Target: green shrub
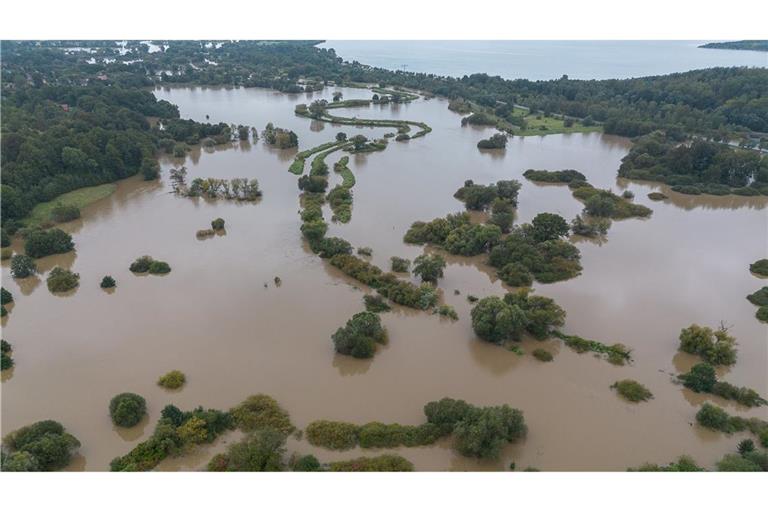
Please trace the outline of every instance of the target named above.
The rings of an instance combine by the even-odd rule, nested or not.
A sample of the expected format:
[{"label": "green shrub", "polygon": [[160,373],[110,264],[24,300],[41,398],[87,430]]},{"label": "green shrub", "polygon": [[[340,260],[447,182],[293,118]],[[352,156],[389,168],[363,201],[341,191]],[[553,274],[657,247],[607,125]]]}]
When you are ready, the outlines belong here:
[{"label": "green shrub", "polygon": [[78,207],[71,205],[63,205],[59,204],[52,209],[50,217],[53,222],[59,223],[68,222],[80,218],[81,214],[80,210]]},{"label": "green shrub", "polygon": [[310,423],[305,430],[305,434],[310,444],[335,450],[348,450],[358,445],[361,428],[355,424],[344,422],[324,420],[317,420]]},{"label": "green shrub", "polygon": [[452,254],[467,256],[472,256],[488,252],[494,246],[500,241],[502,232],[501,228],[494,224],[480,224],[462,225],[452,230],[445,239],[442,246],[445,250]]},{"label": "green shrub", "polygon": [[358,358],[369,358],[374,355],[376,343],[386,343],[386,333],[384,329],[381,325],[379,317],[376,314],[366,311],[354,315],[350,320],[348,320],[345,326],[340,328],[332,335],[332,339],[336,352]]},{"label": "green shrub", "polygon": [[25,243],[25,253],[32,258],[40,258],[48,255],[65,253],[74,250],[74,245],[71,235],[58,228],[54,228],[46,231],[40,230],[35,230],[28,234]]},{"label": "green shrub", "polygon": [[186,377],[184,373],[180,371],[176,370],[172,370],[159,378],[157,384],[162,387],[168,389],[178,389],[184,385],[186,381]]},{"label": "green shrub", "polygon": [[33,275],[37,273],[37,267],[33,259],[26,255],[16,254],[11,258],[10,267],[10,272],[13,278],[25,278]]},{"label": "green shrub", "polygon": [[0,370],[8,370],[14,366],[14,361],[10,354],[12,353],[12,349],[11,345],[4,339],[0,341]]},{"label": "green shrub", "polygon": [[1,230],[0,228],[0,247],[5,248],[9,247],[11,245],[11,241],[10,237],[7,232],[3,227]]},{"label": "green shrub", "polygon": [[14,300],[12,293],[7,290],[3,287],[1,287],[0,290],[0,304],[4,305],[13,302]]},{"label": "green shrub", "polygon": [[338,254],[351,254],[352,250],[351,244],[342,238],[334,237],[324,237],[316,245],[318,255],[322,258],[330,258]]},{"label": "green shrub", "polygon": [[330,259],[330,263],[347,275],[373,288],[393,302],[409,307],[426,310],[434,306],[437,302],[437,293],[434,287],[426,283],[420,286],[416,286],[408,282],[399,280],[393,273],[386,274],[378,267],[356,256],[345,254],[337,254]]},{"label": "green shrub", "polygon": [[292,466],[292,470],[298,472],[312,472],[323,471],[322,467],[320,463],[317,458],[313,455],[306,455],[297,459]]},{"label": "green shrub", "polygon": [[217,218],[211,221],[211,225],[212,229],[216,230],[220,230],[224,229],[225,225],[225,220],[221,218]]},{"label": "green shrub", "polygon": [[756,312],[756,318],[761,321],[764,322],[768,322],[768,306],[761,306]]},{"label": "green shrub", "polygon": [[455,426],[458,422],[468,416],[474,407],[463,400],[459,400],[446,397],[438,401],[430,402],[424,406],[424,413],[427,418],[428,423],[436,425],[443,434],[447,434],[452,433]]},{"label": "green shrub", "polygon": [[527,319],[522,309],[515,305],[511,306],[499,297],[486,297],[478,302],[471,310],[472,326],[477,336],[486,341],[498,344],[510,339],[517,341],[521,339]]},{"label": "green shrub", "polygon": [[166,406],[152,436],[144,442],[140,443],[126,455],[114,458],[110,464],[111,471],[147,471],[152,469],[168,456],[179,453],[188,446],[196,444],[212,442],[217,436],[232,426],[231,416],[227,413],[213,409],[203,410],[201,406],[189,412],[182,412],[173,406]]},{"label": "green shrub", "polygon": [[617,365],[622,365],[626,362],[631,361],[631,351],[621,344],[606,345],[597,341],[587,339],[574,335],[567,335],[557,330],[553,330],[552,334],[564,341],[565,345],[579,353],[594,352],[605,356],[610,363]]},{"label": "green shrub", "polygon": [[768,277],[768,259],[759,259],[750,265],[750,271],[762,277]]},{"label": "green shrub", "polygon": [[49,291],[56,293],[57,292],[65,292],[75,288],[79,285],[79,274],[70,271],[57,266],[50,272],[46,280]]},{"label": "green shrub", "polygon": [[282,409],[279,405],[272,397],[262,394],[257,394],[249,397],[238,405],[230,410],[234,425],[238,428],[246,432],[252,432],[259,429],[264,429],[268,428],[285,434],[289,434],[295,430],[290,420],[288,413]]},{"label": "green shrub", "polygon": [[757,306],[768,306],[768,285],[751,294],[746,297],[751,303]]},{"label": "green shrub", "polygon": [[721,460],[716,463],[717,470],[723,472],[756,472],[763,471],[761,467],[752,461],[738,454],[726,454]]},{"label": "green shrub", "polygon": [[413,274],[421,277],[422,281],[436,282],[438,278],[443,277],[443,271],[446,266],[446,262],[442,256],[435,254],[424,254],[417,257],[414,261]]},{"label": "green shrub", "polygon": [[9,247],[4,248],[0,249],[0,260],[4,261],[12,258],[13,254],[13,250]]},{"label": "green shrub", "polygon": [[696,392],[711,392],[717,380],[715,369],[714,367],[706,363],[701,363],[694,365],[688,373],[679,375],[678,377],[686,387]]},{"label": "green shrub", "polygon": [[458,315],[453,307],[449,305],[445,304],[441,305],[437,308],[437,313],[441,316],[449,318],[453,320],[458,320]]},{"label": "green shrub", "polygon": [[745,387],[739,387],[723,381],[717,381],[712,387],[710,391],[711,393],[736,402],[747,407],[756,407],[764,405],[768,405],[768,401],[761,397],[755,390]]},{"label": "green shrub", "polygon": [[506,201],[512,206],[516,206],[519,192],[521,185],[517,180],[502,180],[490,185],[477,185],[471,180],[466,180],[463,187],[457,190],[453,197],[464,202],[467,209],[474,210],[484,210],[493,203],[495,199],[500,198]]},{"label": "green shrub", "polygon": [[114,424],[121,427],[132,427],[139,423],[146,413],[146,403],[144,398],[139,395],[132,393],[121,393],[112,398],[109,405],[110,416]]},{"label": "green shrub", "polygon": [[373,250],[369,247],[359,247],[357,250],[357,254],[367,256],[372,256]]},{"label": "green shrub", "polygon": [[661,466],[657,464],[645,464],[635,469],[631,468],[627,471],[652,472],[698,472],[705,471],[705,469],[697,465],[695,461],[691,457],[683,455],[675,462],[673,462],[665,466]]},{"label": "green shrub", "polygon": [[143,273],[148,272],[151,264],[154,260],[149,256],[141,256],[134,261],[129,267],[130,271],[137,273]]},{"label": "green shrub", "polygon": [[367,294],[363,297],[365,305],[367,311],[374,313],[386,312],[391,310],[391,307],[387,303],[385,298],[379,295],[373,295]]},{"label": "green shrub", "polygon": [[636,381],[629,379],[625,379],[614,383],[611,387],[612,389],[616,389],[619,394],[630,402],[637,402],[646,401],[653,398],[653,394],[644,386]]},{"label": "green shrub", "polygon": [[456,423],[453,430],[455,448],[463,455],[478,458],[494,459],[498,457],[504,443],[511,443],[524,436],[527,432],[522,412],[506,405],[480,408],[475,407],[463,418]]},{"label": "green shrub", "polygon": [[53,471],[64,468],[70,463],[72,452],[80,446],[80,442],[73,436],[67,433],[61,424],[52,420],[44,420],[21,428],[6,435],[3,441],[3,452],[2,471]]},{"label": "green shrub", "polygon": [[100,286],[102,288],[113,288],[117,285],[115,279],[108,275],[101,280]]},{"label": "green shrub", "polygon": [[512,262],[499,269],[497,273],[499,277],[507,285],[515,287],[528,287],[532,285],[533,281],[533,276],[531,275],[526,267],[518,263]]},{"label": "green shrub", "polygon": [[591,218],[588,220],[584,220],[581,215],[577,215],[571,223],[571,230],[573,234],[590,238],[593,238],[606,235],[611,224],[610,219],[602,218]]},{"label": "green shrub", "polygon": [[394,472],[413,471],[413,464],[406,459],[398,455],[390,454],[385,454],[374,457],[362,457],[347,461],[339,461],[330,463],[329,470],[339,472]]},{"label": "green shrub", "polygon": [[710,429],[729,433],[735,431],[735,428],[728,413],[721,408],[708,403],[704,403],[697,413],[696,419],[699,424]]},{"label": "green shrub", "polygon": [[661,200],[668,199],[666,195],[660,192],[652,192],[648,194],[648,198],[655,201],[659,201]]},{"label": "green shrub", "polygon": [[707,362],[713,365],[733,365],[736,361],[735,339],[727,334],[726,330],[721,328],[715,331],[707,327],[703,327],[693,324],[681,330],[680,338],[680,350],[691,354],[698,355]]},{"label": "green shrub", "polygon": [[150,265],[148,271],[151,274],[165,274],[170,273],[171,269],[170,265],[166,262],[157,260],[153,260]]},{"label": "green shrub", "polygon": [[227,449],[226,453],[215,456],[208,464],[208,471],[267,472],[283,471],[285,466],[283,460],[285,453],[285,434],[271,429],[261,429],[250,434],[242,441],[233,444]]},{"label": "green shrub", "polygon": [[508,136],[502,133],[497,133],[492,136],[488,139],[481,139],[477,144],[478,149],[501,149],[505,148],[508,141]]},{"label": "green shrub", "polygon": [[555,240],[567,236],[569,232],[569,226],[565,219],[560,215],[549,213],[539,213],[532,219],[530,231],[531,235],[536,242],[544,242],[550,240]]},{"label": "green shrub", "polygon": [[550,352],[542,348],[538,348],[533,351],[533,356],[540,361],[545,362],[549,362],[553,360],[553,356]]},{"label": "green shrub", "polygon": [[568,170],[553,171],[529,169],[523,173],[523,177],[535,182],[560,183],[569,183],[575,180],[580,180],[586,182],[586,176],[575,170],[568,169]]},{"label": "green shrub", "polygon": [[489,257],[489,264],[497,268],[502,268],[510,263],[518,263],[524,266],[539,282],[548,283],[571,278],[576,276],[581,272],[580,255],[579,249],[566,240],[556,239],[536,242],[533,237],[531,225],[525,224],[513,229],[507,237],[491,249]]},{"label": "green shrub", "polygon": [[401,258],[394,255],[391,259],[391,270],[394,272],[408,272],[411,264],[411,262],[409,259]]}]

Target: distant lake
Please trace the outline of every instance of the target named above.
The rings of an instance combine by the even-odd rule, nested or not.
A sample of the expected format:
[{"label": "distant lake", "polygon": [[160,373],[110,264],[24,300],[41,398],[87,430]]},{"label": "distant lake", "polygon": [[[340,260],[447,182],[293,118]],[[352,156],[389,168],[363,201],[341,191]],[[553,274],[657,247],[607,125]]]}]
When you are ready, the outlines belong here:
[{"label": "distant lake", "polygon": [[395,70],[422,72],[459,77],[467,74],[482,73],[510,78],[525,78],[535,80],[554,79],[566,74],[571,78],[588,79],[626,78],[674,73],[697,69],[726,66],[768,67],[768,53],[752,51],[703,49],[697,46],[710,41],[353,41],[327,41],[318,47],[335,49],[338,55],[348,61],[356,60],[364,64]]}]

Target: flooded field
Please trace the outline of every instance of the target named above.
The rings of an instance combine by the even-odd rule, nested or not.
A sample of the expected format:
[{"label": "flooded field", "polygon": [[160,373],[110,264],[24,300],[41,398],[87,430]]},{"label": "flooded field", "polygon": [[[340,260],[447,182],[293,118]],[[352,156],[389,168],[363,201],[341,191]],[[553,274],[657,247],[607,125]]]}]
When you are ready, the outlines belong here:
[{"label": "flooded field", "polygon": [[[109,462],[149,436],[165,404],[229,408],[253,393],[275,396],[300,429],[315,419],[422,423],[424,403],[450,395],[480,405],[509,404],[524,411],[530,435],[523,441],[507,447],[498,461],[480,462],[457,455],[446,439],[431,447],[395,449],[422,470],[503,470],[512,462],[545,470],[623,470],[647,461],[664,463],[686,453],[706,467],[734,448],[740,435],[729,438],[694,426],[694,413],[707,398],[737,414],[768,419],[766,407],[749,410],[706,395],[690,394],[670,379],[697,361],[677,353],[679,329],[693,323],[715,326],[723,321],[738,340],[739,360],[726,374],[729,382],[768,394],[768,331],[744,296],[767,284],[749,273],[748,264],[766,255],[768,244],[768,197],[682,196],[657,185],[617,180],[616,171],[630,144],[626,139],[593,133],[512,138],[505,150],[480,152],[475,144],[493,131],[460,126],[461,116],[448,110],[446,100],[432,99],[405,104],[334,110],[334,115],[425,121],[434,130],[424,138],[391,143],[385,152],[351,156],[349,166],[357,178],[351,223],[332,224],[328,234],[373,249],[372,263],[388,270],[391,255],[413,259],[426,249],[401,242],[410,224],[464,209],[452,194],[469,178],[482,185],[506,178],[522,182],[516,221],[525,223],[541,212],[555,212],[570,220],[583,208],[566,186],[533,184],[521,176],[526,169],[577,169],[595,186],[635,192],[636,202],[654,209],[651,218],[615,221],[603,243],[574,239],[582,253],[583,275],[568,281],[535,287],[536,293],[553,298],[568,314],[563,331],[609,343],[620,342],[633,349],[634,364],[620,368],[587,354],[579,355],[556,341],[523,341],[524,357],[477,339],[471,328],[468,296],[502,295],[507,290],[482,257],[469,258],[446,255],[449,264],[439,284],[445,301],[458,311],[458,322],[400,307],[381,316],[391,340],[369,361],[335,355],[329,336],[363,306],[364,288],[313,254],[301,239],[297,177],[287,171],[296,150],[275,150],[259,141],[207,149],[196,148],[184,159],[162,158],[162,180],[144,183],[139,176],[120,182],[115,194],[84,209],[81,219],[61,226],[75,237],[76,252],[38,260],[42,272],[60,264],[81,274],[80,287],[69,296],[55,296],[47,291],[43,276],[14,281],[3,261],[2,282],[17,298],[3,324],[3,338],[13,343],[16,368],[2,375],[2,429],[4,433],[41,419],[57,419],[84,444],[71,470],[108,470]],[[294,106],[343,91],[345,99],[371,97],[367,89],[327,89],[321,93],[288,95],[261,89],[176,88],[155,90],[156,97],[178,104],[183,118],[252,125],[261,130],[268,122],[297,132],[301,150],[332,140],[338,131],[377,137],[393,129],[337,126],[296,116]],[[172,193],[168,171],[184,164],[192,177],[257,178],[265,195],[255,204],[178,197]],[[132,430],[112,426],[107,409],[110,397],[127,390],[146,397],[150,417]],[[160,470],[196,470],[241,434],[233,433],[184,457],[165,460]],[[653,392],[656,399],[635,406],[620,399],[608,386],[622,378],[637,379]],[[168,276],[135,276],[127,266],[144,253],[168,262],[174,270]],[[288,450],[316,454],[321,461],[339,460],[383,450],[327,451],[290,438]],[[177,392],[165,391],[154,382],[171,368],[185,372],[189,383]],[[199,241],[194,235],[217,217],[226,219],[226,234]],[[556,354],[553,363],[541,363],[529,355],[539,345]],[[118,280],[113,294],[98,288],[106,273]],[[647,193],[662,188],[669,200],[650,202]],[[331,172],[331,186],[341,179]]]}]

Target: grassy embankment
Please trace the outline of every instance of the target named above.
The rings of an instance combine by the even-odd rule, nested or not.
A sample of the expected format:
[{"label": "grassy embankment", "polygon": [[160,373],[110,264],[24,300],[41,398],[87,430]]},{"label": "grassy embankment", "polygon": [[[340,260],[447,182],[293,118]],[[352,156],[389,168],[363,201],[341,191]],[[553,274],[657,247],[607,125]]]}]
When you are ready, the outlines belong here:
[{"label": "grassy embankment", "polygon": [[51,217],[51,212],[58,205],[74,206],[81,209],[99,200],[109,196],[116,190],[117,186],[114,182],[96,186],[77,189],[58,196],[51,201],[37,204],[29,215],[23,219],[24,224],[29,227],[41,226],[52,222]]}]

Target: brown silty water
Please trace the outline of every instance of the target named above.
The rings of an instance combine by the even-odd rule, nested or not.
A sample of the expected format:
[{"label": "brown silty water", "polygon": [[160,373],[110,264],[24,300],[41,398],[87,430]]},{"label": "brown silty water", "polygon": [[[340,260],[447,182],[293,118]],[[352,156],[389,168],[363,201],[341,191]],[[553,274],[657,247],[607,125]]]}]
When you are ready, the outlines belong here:
[{"label": "brown silty water", "polygon": [[[391,255],[413,259],[427,249],[402,243],[409,224],[463,210],[453,194],[466,178],[482,184],[513,178],[522,181],[516,222],[525,222],[545,210],[572,219],[583,207],[564,186],[539,186],[521,177],[525,169],[578,169],[596,186],[635,192],[636,201],[655,210],[650,218],[614,222],[604,242],[574,239],[582,254],[583,274],[573,280],[535,287],[536,293],[553,298],[568,314],[564,331],[609,343],[621,342],[633,349],[634,364],[620,368],[588,354],[579,355],[556,341],[523,341],[524,356],[478,340],[471,329],[468,293],[480,297],[508,292],[482,257],[469,258],[446,255],[449,264],[439,284],[445,302],[456,307],[458,322],[401,307],[381,316],[391,340],[369,361],[335,355],[329,336],[363,306],[365,288],[311,253],[300,238],[296,176],[286,171],[296,151],[271,149],[262,140],[211,149],[196,148],[184,159],[163,158],[161,181],[124,180],[111,196],[84,209],[82,219],[62,226],[74,236],[76,252],[38,260],[43,272],[59,264],[81,274],[81,286],[69,296],[54,296],[45,288],[44,276],[14,281],[3,261],[3,284],[17,299],[3,325],[3,338],[13,343],[16,368],[2,375],[2,429],[4,434],[36,420],[55,418],[84,443],[70,469],[107,470],[109,461],[150,436],[162,408],[170,402],[185,410],[199,406],[227,409],[253,393],[268,393],[277,399],[300,429],[316,419],[421,423],[424,403],[450,395],[479,405],[506,404],[523,409],[530,433],[525,440],[507,447],[498,461],[480,462],[457,455],[447,438],[430,447],[392,449],[414,462],[417,470],[503,470],[512,462],[545,470],[620,470],[646,462],[666,463],[683,453],[708,466],[734,448],[741,436],[727,437],[695,427],[694,413],[705,400],[714,401],[732,413],[768,419],[766,408],[749,410],[706,395],[691,394],[672,382],[672,375],[685,371],[697,360],[677,352],[679,330],[693,322],[713,326],[726,321],[739,343],[739,361],[725,375],[728,381],[768,394],[766,325],[754,319],[755,307],[743,298],[766,283],[748,272],[748,263],[767,255],[767,198],[682,196],[657,185],[619,180],[615,173],[630,144],[626,139],[593,133],[512,138],[505,151],[481,152],[474,146],[493,131],[463,126],[441,98],[407,104],[336,110],[334,115],[426,121],[434,130],[424,138],[390,145],[386,152],[351,156],[349,165],[356,177],[352,222],[332,225],[328,233],[373,249],[372,262],[388,270]],[[183,117],[264,127],[268,121],[297,132],[302,150],[332,139],[338,131],[377,137],[394,130],[335,126],[294,116],[293,105],[331,96],[335,88],[311,95],[286,95],[262,89],[179,88],[155,90],[157,96],[179,105]],[[257,178],[265,195],[255,204],[178,197],[171,192],[168,170],[184,164],[190,177]],[[150,416],[131,430],[112,426],[107,409],[110,397],[126,390],[146,397]],[[160,470],[196,470],[241,434],[232,433],[187,455],[163,461]],[[638,379],[654,393],[655,399],[635,406],[622,400],[608,386],[622,378]],[[145,253],[169,262],[174,270],[167,276],[137,276],[128,271],[129,262]],[[384,452],[378,449],[331,452],[291,438],[288,449],[329,461]],[[189,383],[175,393],[156,386],[157,377],[173,368],[185,372]],[[194,235],[217,217],[226,219],[226,235],[199,241]],[[555,353],[554,363],[540,363],[529,354],[539,345]],[[113,294],[99,289],[100,278],[109,273],[119,282]],[[340,89],[346,99],[369,97],[370,90]],[[660,188],[670,199],[653,203],[645,195]],[[341,179],[331,172],[331,186]],[[330,155],[329,166],[342,155]]]}]

